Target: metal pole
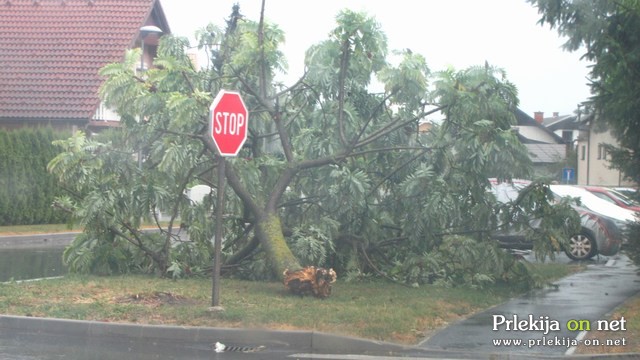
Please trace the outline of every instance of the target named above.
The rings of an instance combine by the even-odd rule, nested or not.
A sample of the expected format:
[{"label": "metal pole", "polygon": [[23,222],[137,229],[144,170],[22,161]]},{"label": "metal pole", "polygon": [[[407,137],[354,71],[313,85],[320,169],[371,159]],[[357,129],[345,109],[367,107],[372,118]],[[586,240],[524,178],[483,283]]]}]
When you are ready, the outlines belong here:
[{"label": "metal pole", "polygon": [[143,35],[141,39],[141,59],[140,68],[140,72],[143,73],[145,69],[144,62],[145,43],[144,42],[145,35]]},{"label": "metal pole", "polygon": [[214,246],[214,259],[212,281],[212,308],[219,308],[220,298],[220,282],[221,260],[221,248],[223,232],[223,219],[224,202],[225,172],[226,161],[225,157],[220,156],[218,160],[218,180],[216,213],[215,211],[216,218],[215,220],[216,224]]}]

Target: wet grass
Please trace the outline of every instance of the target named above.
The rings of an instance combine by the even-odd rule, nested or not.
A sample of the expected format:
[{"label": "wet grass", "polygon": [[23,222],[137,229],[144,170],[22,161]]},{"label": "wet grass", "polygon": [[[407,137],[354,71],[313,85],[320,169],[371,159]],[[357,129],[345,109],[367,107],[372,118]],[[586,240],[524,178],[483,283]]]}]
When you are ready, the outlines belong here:
[{"label": "wet grass", "polygon": [[[502,302],[520,293],[514,287],[497,285],[486,289],[449,288],[434,286],[411,288],[387,282],[346,283],[339,281],[335,284],[332,295],[324,300],[308,297],[303,298],[289,294],[279,282],[253,282],[223,279],[221,285],[221,303],[225,312],[210,312],[211,298],[211,279],[186,279],[176,281],[143,276],[127,276],[105,277],[70,275],[64,278],[32,282],[0,284],[0,314],[118,322],[194,326],[262,328],[285,330],[313,330],[407,344],[417,343],[430,333],[450,323]],[[555,279],[577,269],[566,265],[548,264],[540,266]]]}]

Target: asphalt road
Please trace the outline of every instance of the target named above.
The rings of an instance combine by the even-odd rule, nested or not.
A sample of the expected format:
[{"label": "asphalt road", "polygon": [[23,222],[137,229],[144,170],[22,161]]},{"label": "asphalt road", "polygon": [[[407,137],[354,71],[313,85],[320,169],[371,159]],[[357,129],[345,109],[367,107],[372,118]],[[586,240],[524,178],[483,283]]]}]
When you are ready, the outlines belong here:
[{"label": "asphalt road", "polygon": [[[429,352],[419,348],[309,331],[275,331],[255,329],[222,329],[216,328],[142,325],[6,316],[0,315],[0,359],[27,360],[38,359],[95,360],[124,359],[148,360],[153,359],[199,360],[210,359],[356,359],[447,359],[453,354],[441,352]],[[218,341],[235,349],[216,352],[213,345]]]}]

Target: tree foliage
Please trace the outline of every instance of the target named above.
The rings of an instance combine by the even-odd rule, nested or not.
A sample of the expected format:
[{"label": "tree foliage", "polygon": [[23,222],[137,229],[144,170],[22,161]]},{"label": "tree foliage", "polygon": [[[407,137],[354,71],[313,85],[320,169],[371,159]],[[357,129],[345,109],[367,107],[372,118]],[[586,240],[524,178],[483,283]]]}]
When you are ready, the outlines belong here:
[{"label": "tree foliage", "polygon": [[[640,182],[640,2],[633,0],[601,1],[595,0],[570,1],[564,0],[529,0],[537,7],[542,17],[540,22],[549,24],[568,39],[564,47],[570,51],[584,51],[582,57],[593,63],[590,73],[592,98],[589,105],[595,116],[593,117],[597,130],[610,130],[618,142],[619,147],[606,143],[605,148],[611,155],[611,166],[622,171],[625,176],[636,183]],[[629,250],[630,256],[639,264],[640,234],[640,227],[636,224],[628,227]]]},{"label": "tree foliage", "polygon": [[608,146],[612,156],[612,164],[636,183],[640,183],[640,105],[640,2],[633,0],[603,1],[595,0],[570,1],[565,0],[529,0],[538,10],[541,15],[540,23],[547,23],[568,39],[564,45],[567,50],[583,52],[582,58],[592,63],[590,74],[590,85],[592,96],[587,106],[594,113],[597,126],[600,130],[610,129],[619,143],[619,147]]},{"label": "tree foliage", "polygon": [[[240,91],[250,111],[248,140],[237,157],[227,158],[223,255],[223,271],[250,279],[281,277],[285,268],[293,271],[308,265],[331,268],[348,278],[380,276],[403,283],[418,284],[428,282],[480,284],[523,276],[520,267],[489,238],[497,226],[500,207],[487,189],[489,176],[504,179],[529,176],[531,165],[525,149],[511,129],[517,104],[517,91],[501,69],[486,65],[462,70],[430,71],[424,57],[411,51],[389,52],[385,36],[377,22],[366,14],[345,10],[336,17],[337,25],[326,40],[310,47],[305,56],[306,74],[290,88],[276,81],[276,73],[287,68],[279,47],[285,36],[275,24],[242,20],[235,6],[224,31],[211,24],[198,33],[199,46],[208,52],[210,66],[196,70],[184,52],[190,44],[183,38],[163,36],[154,68],[141,75],[133,71],[140,52],[130,50],[123,63],[107,65],[101,72],[107,79],[102,89],[103,98],[122,115],[122,130],[86,139],[82,134],[61,143],[65,150],[50,163],[50,170],[75,189],[72,195],[63,201],[89,230],[68,249],[65,256],[81,271],[156,271],[163,275],[179,276],[206,271],[210,266],[216,202],[217,150],[207,135],[209,105],[220,89]],[[160,210],[168,220],[159,233],[149,235],[139,231],[140,219],[154,220]],[[184,193],[193,185],[208,185],[212,189],[202,202],[194,203]],[[418,125],[430,116],[437,116],[429,132],[418,132]]]}]

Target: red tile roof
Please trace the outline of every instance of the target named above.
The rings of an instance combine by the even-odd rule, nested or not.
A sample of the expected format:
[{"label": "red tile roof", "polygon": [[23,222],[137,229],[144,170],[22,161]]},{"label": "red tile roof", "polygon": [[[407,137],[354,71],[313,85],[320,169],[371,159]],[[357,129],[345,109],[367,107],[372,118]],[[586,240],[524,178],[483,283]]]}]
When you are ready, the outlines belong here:
[{"label": "red tile roof", "polygon": [[106,64],[122,60],[126,49],[134,47],[138,38],[140,27],[159,20],[162,24],[154,24],[169,32],[164,14],[157,0],[0,0],[0,119],[90,120],[100,103],[98,91],[103,79],[98,76],[98,70]]}]

